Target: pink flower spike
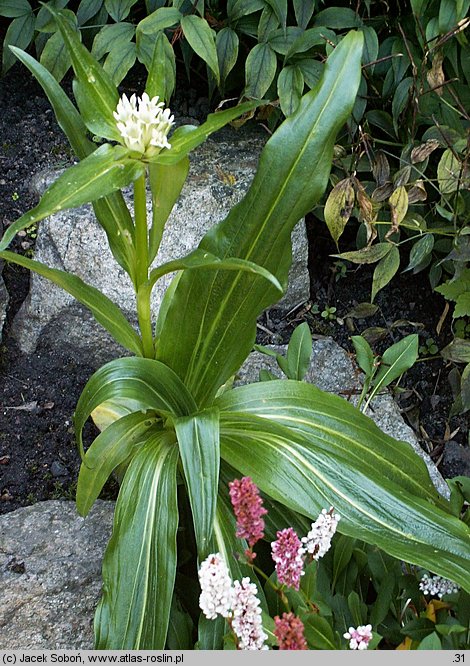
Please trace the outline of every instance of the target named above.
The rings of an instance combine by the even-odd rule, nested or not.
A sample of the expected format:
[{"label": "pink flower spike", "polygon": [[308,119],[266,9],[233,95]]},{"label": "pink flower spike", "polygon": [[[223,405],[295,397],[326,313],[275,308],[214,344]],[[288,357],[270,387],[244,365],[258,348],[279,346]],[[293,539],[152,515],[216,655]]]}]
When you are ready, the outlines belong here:
[{"label": "pink flower spike", "polygon": [[276,627],[274,633],[277,639],[279,647],[279,650],[308,650],[308,646],[304,636],[304,626],[301,620],[297,617],[292,612],[288,613],[284,612],[281,618],[277,615],[274,619]]},{"label": "pink flower spike", "polygon": [[359,626],[356,628],[350,627],[348,632],[343,634],[344,638],[349,639],[349,649],[354,650],[364,650],[368,648],[369,643],[372,638],[372,626],[369,624],[364,626]]},{"label": "pink flower spike", "polygon": [[271,543],[272,556],[276,566],[276,572],[279,583],[284,584],[297,590],[299,590],[301,576],[304,574],[303,568],[304,562],[301,542],[293,528],[287,528],[277,532],[277,540]]},{"label": "pink flower spike", "polygon": [[250,477],[244,477],[240,480],[236,479],[229,483],[229,488],[230,496],[237,523],[236,537],[246,539],[250,548],[251,549],[257,541],[264,537],[264,532],[265,524],[262,516],[266,514],[267,510],[262,506],[262,499],[259,495],[259,490]]}]

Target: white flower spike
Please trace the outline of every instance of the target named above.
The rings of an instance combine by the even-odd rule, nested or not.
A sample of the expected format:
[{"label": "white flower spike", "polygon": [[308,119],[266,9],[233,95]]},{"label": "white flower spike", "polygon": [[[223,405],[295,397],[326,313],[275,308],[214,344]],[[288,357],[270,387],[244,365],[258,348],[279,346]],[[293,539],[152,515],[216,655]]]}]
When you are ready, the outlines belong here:
[{"label": "white flower spike", "polygon": [[199,605],[205,616],[211,620],[216,619],[217,615],[228,617],[231,609],[233,596],[232,583],[227,566],[219,552],[208,556],[202,563],[198,572],[201,589],[202,590],[199,601]]},{"label": "white flower spike", "polygon": [[437,596],[440,598],[445,595],[458,592],[460,588],[457,584],[447,579],[437,576],[431,576],[424,573],[419,584],[419,588],[423,593],[424,595]]},{"label": "white flower spike", "polygon": [[332,506],[328,512],[324,508],[315,522],[311,524],[311,529],[306,537],[302,538],[302,555],[310,554],[315,561],[324,556],[330,548],[333,535],[335,534],[340,516],[334,512]]},{"label": "white flower spike", "polygon": [[113,115],[117,122],[117,127],[122,137],[122,143],[128,148],[149,157],[158,153],[163,148],[170,149],[171,145],[168,141],[167,136],[174,123],[174,117],[169,109],[164,107],[164,103],[159,101],[159,96],[151,98],[144,92],[141,98],[133,94],[129,100],[124,93],[121,98]]}]

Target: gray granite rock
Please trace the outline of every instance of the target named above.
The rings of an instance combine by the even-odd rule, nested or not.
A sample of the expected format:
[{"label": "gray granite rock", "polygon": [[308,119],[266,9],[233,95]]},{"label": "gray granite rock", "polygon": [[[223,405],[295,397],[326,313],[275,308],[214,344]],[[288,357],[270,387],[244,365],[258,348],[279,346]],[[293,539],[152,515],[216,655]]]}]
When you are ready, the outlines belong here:
[{"label": "gray granite rock", "polygon": [[93,617],[101,589],[101,562],[105,546],[110,538],[114,503],[98,501],[86,519],[78,517],[74,502],[47,501],[0,516],[0,649],[93,649]]},{"label": "gray granite rock", "polygon": [[[354,363],[350,355],[331,338],[327,338],[314,341],[313,345],[310,366],[304,379],[325,391],[334,393],[354,402],[358,399],[362,387],[361,380],[362,376],[361,372]],[[427,465],[430,476],[437,490],[445,497],[449,497],[449,488],[431,459],[421,448],[413,431],[404,421],[400,413],[398,406],[387,391],[375,398],[366,412],[385,433],[399,440],[408,442]],[[265,368],[280,378],[284,376],[280,370],[275,359],[259,352],[255,351],[249,357],[238,373],[235,384],[243,384],[258,380],[260,368]],[[275,352],[285,354],[287,346],[270,346]]]},{"label": "gray granite rock", "polygon": [[[237,132],[230,129],[224,129],[192,153],[190,173],[181,195],[167,223],[163,240],[157,259],[158,264],[184,255],[194,248],[207,230],[223,218],[245,193],[255,173],[259,154],[267,136],[257,131]],[[130,315],[135,312],[134,294],[129,278],[113,258],[108,248],[106,236],[95,220],[90,205],[70,211],[63,211],[40,223],[36,245],[35,259],[55,268],[65,270],[80,276],[84,281],[98,288]],[[101,362],[120,352],[101,329],[68,294],[43,278],[33,274],[29,295],[16,318],[12,332],[23,351],[29,354],[35,350],[40,336],[70,344]],[[293,261],[287,294],[276,307],[287,310],[309,299],[308,252],[305,224],[301,222],[293,232]],[[171,276],[166,276],[157,283],[153,293],[153,308],[156,313]],[[51,181],[51,174],[35,179],[35,188],[41,192]]]}]

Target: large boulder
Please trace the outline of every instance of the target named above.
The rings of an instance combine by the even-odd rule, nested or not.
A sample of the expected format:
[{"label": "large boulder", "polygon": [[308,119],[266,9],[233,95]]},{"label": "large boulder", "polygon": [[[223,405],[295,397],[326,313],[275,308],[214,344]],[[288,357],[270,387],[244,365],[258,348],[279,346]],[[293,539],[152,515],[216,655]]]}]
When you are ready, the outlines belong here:
[{"label": "large boulder", "polygon": [[[254,129],[237,132],[227,127],[192,153],[190,173],[181,195],[167,223],[163,240],[156,260],[157,264],[185,255],[195,247],[208,229],[226,216],[229,211],[244,195],[255,173],[260,152],[266,139],[266,134]],[[113,258],[109,250],[105,234],[95,220],[91,206],[83,206],[77,209],[60,212],[40,223],[36,242],[35,259],[49,265],[78,275],[86,282],[98,288],[121,307],[131,318],[135,310],[135,297],[129,278]],[[40,337],[64,344],[98,363],[122,353],[82,306],[65,292],[40,276],[33,275],[29,295],[15,319],[12,332],[22,350],[27,353],[34,352]],[[293,261],[287,293],[277,307],[287,310],[309,299],[308,248],[304,222],[298,224],[293,234]],[[153,292],[153,311],[157,312],[164,292],[171,278],[167,275],[158,282]],[[53,179],[55,174],[41,174],[34,182],[39,194]],[[125,195],[129,205],[132,197],[129,191]]]},{"label": "large boulder", "polygon": [[111,534],[114,503],[98,501],[86,519],[79,517],[73,502],[47,501],[0,516],[0,625],[1,631],[0,648],[8,649],[93,649],[93,618],[101,587],[101,563],[104,550]]}]

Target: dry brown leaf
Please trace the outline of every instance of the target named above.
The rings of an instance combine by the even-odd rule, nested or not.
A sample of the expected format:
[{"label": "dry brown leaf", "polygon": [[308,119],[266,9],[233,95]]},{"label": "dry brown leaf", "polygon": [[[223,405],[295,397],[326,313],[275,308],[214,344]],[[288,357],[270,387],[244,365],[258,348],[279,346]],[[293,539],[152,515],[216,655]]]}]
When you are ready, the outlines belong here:
[{"label": "dry brown leaf", "polygon": [[431,69],[427,73],[427,80],[431,88],[440,96],[443,94],[442,85],[445,81],[445,77],[442,66],[443,60],[443,55],[441,51],[440,51],[434,55],[433,61]]},{"label": "dry brown leaf", "polygon": [[418,163],[423,161],[436,149],[440,147],[440,142],[435,139],[429,139],[424,143],[412,149],[410,158],[413,164]]}]

